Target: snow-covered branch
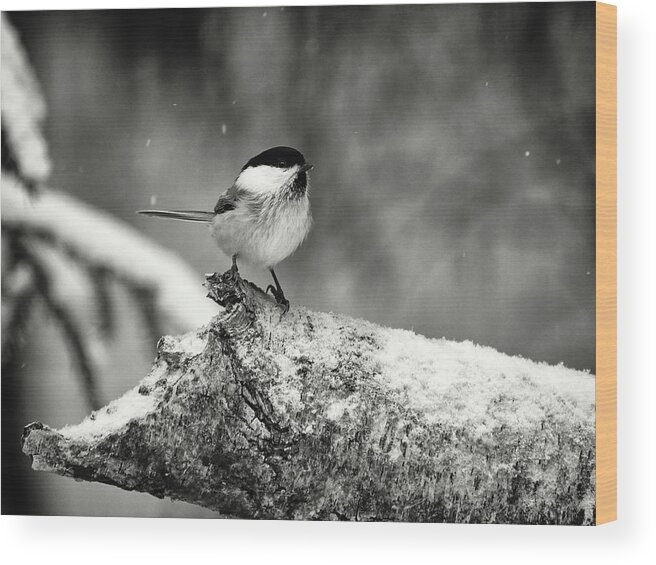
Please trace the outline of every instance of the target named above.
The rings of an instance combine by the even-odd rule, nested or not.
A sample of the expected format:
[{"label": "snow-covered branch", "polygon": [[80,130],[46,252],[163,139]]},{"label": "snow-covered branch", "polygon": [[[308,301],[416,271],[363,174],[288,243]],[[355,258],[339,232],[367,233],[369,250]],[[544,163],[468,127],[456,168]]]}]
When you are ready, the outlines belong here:
[{"label": "snow-covered branch", "polygon": [[41,125],[46,113],[46,107],[36,78],[29,64],[16,32],[7,20],[7,16],[3,13],[0,17],[1,33],[1,71],[2,97],[1,109],[2,125],[2,168],[20,176],[28,190],[32,191],[48,178],[51,166],[46,143],[41,132]]},{"label": "snow-covered branch", "polygon": [[[154,343],[165,332],[183,332],[205,324],[218,310],[205,300],[200,279],[179,258],[152,242],[124,223],[72,197],[45,187],[51,166],[41,126],[46,110],[39,86],[15,31],[2,13],[2,99],[2,189],[1,193],[3,261],[2,276],[2,370],[12,370],[28,331],[28,322],[35,303],[44,306],[58,325],[78,368],[89,403],[96,408],[100,405],[96,392],[99,352],[105,347],[114,327],[114,301],[111,285],[119,285],[132,296],[136,315],[140,316]],[[89,313],[95,313],[95,319],[89,320]]]},{"label": "snow-covered branch", "polygon": [[[135,314],[140,315],[155,344],[164,332],[183,332],[204,325],[219,309],[205,299],[200,277],[194,274],[180,258],[162,248],[125,224],[63,193],[43,188],[37,197],[31,197],[18,178],[3,172],[1,197],[3,241],[9,258],[3,272],[3,310],[8,309],[3,318],[3,363],[12,358],[13,342],[26,322],[27,309],[36,297],[41,300],[60,327],[79,370],[89,402],[94,408],[100,405],[96,395],[97,354],[113,329],[113,303],[109,285],[116,283],[126,289],[133,298]],[[79,312],[87,313],[96,310],[99,323],[87,324]],[[100,326],[101,334],[93,330]]]},{"label": "snow-covered branch", "polygon": [[220,511],[227,516],[258,518],[592,524],[595,511],[595,446],[594,375],[537,363],[473,344],[428,339],[407,331],[383,328],[368,322],[294,307],[283,318],[273,301],[258,289],[225,275],[208,277],[209,294],[226,308],[206,326],[183,336],[162,338],[153,371],[134,389],[77,425],[55,431],[39,423],[26,426],[23,451],[32,457],[34,469],[179,499]]},{"label": "snow-covered branch", "polygon": [[36,198],[30,198],[16,178],[2,174],[2,229],[9,234],[15,234],[48,245],[98,273],[112,276],[137,292],[142,289],[153,292],[155,309],[163,315],[163,331],[170,332],[186,331],[204,324],[217,312],[217,308],[206,300],[202,287],[202,278],[194,273],[183,260],[122,222],[62,192],[46,190]]}]

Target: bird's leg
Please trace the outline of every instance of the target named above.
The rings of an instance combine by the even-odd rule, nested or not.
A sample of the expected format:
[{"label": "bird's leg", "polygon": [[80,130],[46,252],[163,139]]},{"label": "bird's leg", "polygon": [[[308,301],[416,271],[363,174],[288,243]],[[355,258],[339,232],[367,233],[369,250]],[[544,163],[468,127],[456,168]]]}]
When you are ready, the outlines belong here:
[{"label": "bird's leg", "polygon": [[236,254],[232,256],[232,265],[229,271],[228,270],[229,276],[229,278],[234,281],[238,281],[240,279],[240,275],[238,270],[237,261],[237,254]]},{"label": "bird's leg", "polygon": [[290,303],[285,297],[281,286],[273,269],[271,267],[270,271],[274,280],[276,287],[270,284],[267,288],[267,292],[271,291],[271,293],[274,297],[279,306],[282,308],[284,315],[289,309]]}]

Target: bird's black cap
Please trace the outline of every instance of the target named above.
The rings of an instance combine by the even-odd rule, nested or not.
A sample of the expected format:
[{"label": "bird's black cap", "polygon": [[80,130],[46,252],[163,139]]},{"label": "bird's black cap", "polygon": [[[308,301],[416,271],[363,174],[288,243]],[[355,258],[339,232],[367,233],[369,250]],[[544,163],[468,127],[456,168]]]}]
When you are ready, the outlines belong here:
[{"label": "bird's black cap", "polygon": [[266,150],[250,159],[242,169],[243,170],[250,167],[255,167],[261,165],[267,165],[272,167],[287,168],[297,165],[301,166],[305,164],[305,158],[299,151],[290,147],[278,146]]}]

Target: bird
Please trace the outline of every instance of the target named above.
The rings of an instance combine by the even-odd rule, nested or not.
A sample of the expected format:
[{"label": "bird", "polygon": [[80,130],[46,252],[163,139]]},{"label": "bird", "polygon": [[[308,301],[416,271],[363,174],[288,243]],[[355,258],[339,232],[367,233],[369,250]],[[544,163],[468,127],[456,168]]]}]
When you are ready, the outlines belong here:
[{"label": "bird", "polygon": [[263,151],[247,161],[230,187],[220,195],[213,211],[183,210],[138,210],[138,214],[155,217],[208,224],[211,236],[220,249],[232,259],[231,275],[239,279],[238,260],[270,271],[275,285],[268,285],[266,292],[270,291],[285,315],[290,306],[273,268],[289,256],[303,243],[312,226],[312,215],[310,210],[308,173],[313,167],[297,149],[284,146],[276,146]]}]

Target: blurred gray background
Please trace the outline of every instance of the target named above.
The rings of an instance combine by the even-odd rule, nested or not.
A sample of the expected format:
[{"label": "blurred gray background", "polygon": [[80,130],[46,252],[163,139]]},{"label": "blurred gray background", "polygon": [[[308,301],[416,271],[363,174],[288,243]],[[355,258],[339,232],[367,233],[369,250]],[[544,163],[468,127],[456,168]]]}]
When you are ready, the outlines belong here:
[{"label": "blurred gray background", "polygon": [[[435,337],[473,341],[513,355],[595,371],[595,3],[587,3],[100,11],[12,12],[8,17],[21,36],[50,108],[45,131],[54,165],[50,184],[117,216],[184,257],[198,273],[227,269],[231,261],[219,253],[203,227],[136,217],[135,210],[149,207],[210,209],[249,157],[273,145],[297,146],[315,166],[311,176],[311,198],[315,224],[308,241],[276,270],[290,302],[319,310],[330,310]],[[8,463],[3,444],[3,512],[151,516],[216,516],[211,512],[101,485],[82,484],[29,471],[29,461],[18,452]],[[17,395],[12,417],[19,437],[21,426],[36,419],[55,426],[78,422],[88,412],[65,350],[45,318],[35,325],[19,374],[3,375],[3,395]],[[126,299],[119,333],[101,387],[104,402],[119,396],[148,372],[155,344],[133,327]],[[264,287],[269,273],[244,268],[245,277]]]}]

